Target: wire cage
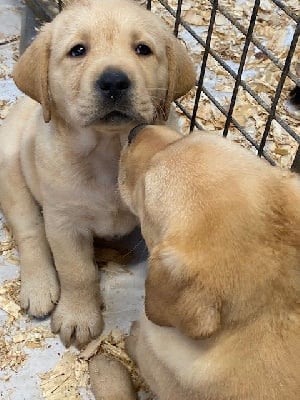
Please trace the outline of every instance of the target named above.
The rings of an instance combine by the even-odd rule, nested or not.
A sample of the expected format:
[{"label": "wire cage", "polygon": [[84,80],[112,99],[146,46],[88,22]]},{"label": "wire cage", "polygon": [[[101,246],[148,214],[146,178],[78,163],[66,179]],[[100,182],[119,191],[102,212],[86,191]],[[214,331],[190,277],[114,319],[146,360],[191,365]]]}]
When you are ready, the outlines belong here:
[{"label": "wire cage", "polygon": [[[148,9],[161,16],[171,27],[180,40],[184,41],[196,64],[198,77],[193,91],[175,103],[178,111],[183,116],[182,123],[183,131],[191,131],[195,128],[213,130],[219,130],[224,136],[228,136],[266,159],[270,164],[292,169],[300,173],[300,104],[298,116],[289,114],[287,104],[289,94],[293,88],[300,88],[300,64],[300,47],[298,42],[300,31],[300,9],[299,0],[206,0],[146,0],[140,2]],[[25,0],[33,13],[48,22],[63,6],[62,0],[55,3],[55,10],[51,0]]]},{"label": "wire cage", "polygon": [[[202,56],[198,61],[198,78],[192,100],[192,108],[190,100],[177,101],[176,105],[189,121],[189,129],[209,127],[216,127],[225,135],[232,134],[233,138],[265,158],[273,165],[288,167],[300,172],[300,121],[289,115],[285,106],[289,91],[298,83],[300,76],[296,76],[294,66],[300,59],[300,49],[298,43],[300,28],[300,2],[273,0],[232,1],[230,0],[184,1],[147,0],[147,8],[161,14],[165,10],[172,18],[167,21],[173,25],[174,35],[184,39],[188,46],[192,37],[195,57],[197,63],[197,52]],[[216,124],[206,123],[209,117],[218,120]],[[206,107],[208,101],[211,107]],[[213,107],[220,112],[213,111]]]}]

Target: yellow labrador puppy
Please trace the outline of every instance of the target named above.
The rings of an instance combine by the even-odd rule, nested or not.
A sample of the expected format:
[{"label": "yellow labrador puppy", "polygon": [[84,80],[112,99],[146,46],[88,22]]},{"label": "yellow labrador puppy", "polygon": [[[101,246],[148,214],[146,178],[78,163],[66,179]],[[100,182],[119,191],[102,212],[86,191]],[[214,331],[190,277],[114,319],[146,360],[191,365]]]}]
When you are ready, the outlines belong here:
[{"label": "yellow labrador puppy", "polygon": [[168,118],[171,102],[188,91],[194,84],[194,69],[185,49],[173,36],[159,18],[132,2],[124,0],[85,0],[72,3],[52,22],[44,27],[32,44],[21,57],[14,70],[14,78],[18,87],[29,96],[19,102],[5,122],[0,133],[0,204],[12,228],[20,251],[21,267],[21,305],[32,315],[38,317],[48,314],[58,302],[52,317],[53,332],[60,332],[61,339],[68,346],[73,339],[80,346],[100,333],[102,329],[97,269],[93,261],[92,235],[109,238],[129,233],[137,223],[136,219],[121,202],[117,189],[117,171],[122,139],[137,122],[162,123]]},{"label": "yellow labrador puppy", "polygon": [[146,282],[145,315],[133,329],[133,335],[129,340],[129,351],[137,362],[144,377],[159,400],[299,400],[300,392],[300,181],[297,175],[272,167],[249,152],[230,142],[211,134],[195,133],[182,138],[168,127],[140,126],[131,132],[128,145],[121,154],[119,179],[120,193],[129,208],[140,219],[142,231],[150,251],[149,270]]}]

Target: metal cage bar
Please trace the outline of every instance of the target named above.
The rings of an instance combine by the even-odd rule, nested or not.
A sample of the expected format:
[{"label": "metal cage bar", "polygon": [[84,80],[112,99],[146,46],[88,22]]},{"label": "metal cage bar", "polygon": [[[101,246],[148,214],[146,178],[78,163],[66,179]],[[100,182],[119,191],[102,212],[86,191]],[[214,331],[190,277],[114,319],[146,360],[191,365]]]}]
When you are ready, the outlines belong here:
[{"label": "metal cage bar", "polygon": [[209,26],[205,45],[205,49],[204,54],[202,60],[201,70],[198,82],[198,85],[196,93],[193,112],[190,124],[190,131],[192,131],[195,125],[198,108],[205,75],[206,70],[206,66],[210,48],[211,39],[217,11],[218,5],[218,0],[214,0],[211,14]]},{"label": "metal cage bar", "polygon": [[[255,100],[268,114],[271,112],[271,109],[261,97],[245,82],[241,79],[240,84]],[[217,52],[210,48],[208,51],[211,56],[236,80],[237,74],[217,53]],[[300,136],[290,128],[288,124],[281,118],[275,112],[274,118],[294,139],[300,143]],[[204,49],[206,45],[204,40],[200,38],[195,31],[191,28],[187,22],[180,18],[180,23],[190,34]],[[173,17],[175,18],[176,14],[174,10],[167,4],[165,0],[158,0]],[[298,26],[300,23],[299,19]]]},{"label": "metal cage bar", "polygon": [[176,14],[175,19],[174,34],[177,38],[178,34],[180,22],[180,19],[182,7],[182,1],[184,0],[178,0]]},{"label": "metal cage bar", "polygon": [[[175,100],[175,103],[177,107],[181,110],[186,117],[190,120],[192,119],[192,113],[191,115],[182,104],[177,100]],[[196,120],[195,122],[195,127],[200,130],[203,130],[203,128]]]},{"label": "metal cage bar", "polygon": [[243,72],[246,59],[254,28],[258,11],[260,4],[260,0],[255,0],[250,21],[245,40],[243,51],[241,57],[237,76],[236,78],[232,96],[229,109],[227,114],[227,118],[225,124],[223,132],[223,136],[225,137],[227,136],[229,127],[232,120],[232,116],[236,101],[237,96],[241,81],[242,74]]},{"label": "metal cage bar", "polygon": [[[276,65],[279,69],[283,69],[284,65],[284,63],[262,44],[260,40],[253,35],[252,36],[251,42],[265,55],[272,61],[274,65]],[[236,22],[235,18],[222,6],[220,4],[218,8],[220,13],[232,23],[239,31],[245,35],[247,35],[247,31],[237,20]],[[295,83],[297,83],[297,78],[293,73],[289,71],[288,73],[288,77]]]},{"label": "metal cage bar", "polygon": [[[236,119],[232,117],[232,124],[239,130],[243,137],[245,137],[255,149],[259,150],[259,145],[257,141],[255,141],[247,131],[240,125]],[[222,114],[226,116],[227,115],[227,111],[206,88],[207,87],[203,86],[202,89],[203,92],[216,107]],[[275,166],[276,164],[269,154],[264,150],[263,152],[263,156],[264,156],[266,160],[268,160],[271,165]],[[197,124],[197,120],[195,126],[198,127]],[[176,104],[180,103],[177,100]]]},{"label": "metal cage bar", "polygon": [[283,87],[289,68],[296,46],[299,37],[300,31],[300,24],[298,24],[294,33],[293,37],[285,63],[275,94],[272,104],[271,108],[265,128],[261,141],[258,153],[260,157],[266,142],[267,136],[268,136],[272,121],[275,117],[276,109]]},{"label": "metal cage bar", "polygon": [[291,10],[290,9],[289,7],[285,5],[282,1],[278,0],[271,0],[276,6],[282,10],[292,19],[297,23],[299,20],[299,15],[298,15]]},{"label": "metal cage bar", "polygon": [[[201,38],[189,24],[181,18],[180,12],[182,7],[182,0],[177,1],[177,11],[171,7],[166,0],[158,0],[159,3],[167,10],[169,14],[175,18],[175,27],[174,31],[177,36],[180,24],[204,49],[200,74],[198,81],[193,111],[191,116],[179,101],[176,102],[177,105],[190,121],[190,130],[200,125],[197,121],[197,113],[202,90],[210,100],[226,117],[223,133],[226,137],[231,122],[247,140],[258,150],[258,154],[265,157],[274,166],[275,162],[272,158],[264,149],[271,126],[272,121],[275,120],[296,142],[300,144],[300,134],[291,128],[287,122],[276,112],[277,104],[280,98],[286,77],[289,77],[295,84],[299,84],[299,80],[289,69],[299,36],[300,24],[300,17],[288,7],[279,0],[271,0],[274,4],[288,16],[296,25],[291,45],[287,56],[284,63],[270,51],[253,33],[260,2],[259,0],[255,0],[249,25],[247,29],[240,24],[233,15],[215,0],[209,0],[212,6],[211,11],[211,16],[205,41]],[[243,69],[246,61],[247,53],[250,43],[257,47],[274,65],[282,71],[280,79],[275,92],[274,98],[270,107],[242,78]],[[245,42],[237,74],[211,46],[211,39],[215,16],[217,11],[230,21],[233,26],[240,32],[245,35]],[[241,86],[257,103],[261,107],[267,112],[268,116],[260,144],[233,118],[233,114],[237,93]],[[221,67],[225,69],[230,76],[235,80],[230,105],[228,111],[220,104],[203,84],[204,82],[207,59],[210,54]],[[293,169],[297,158],[300,151],[299,149],[293,164]]]}]

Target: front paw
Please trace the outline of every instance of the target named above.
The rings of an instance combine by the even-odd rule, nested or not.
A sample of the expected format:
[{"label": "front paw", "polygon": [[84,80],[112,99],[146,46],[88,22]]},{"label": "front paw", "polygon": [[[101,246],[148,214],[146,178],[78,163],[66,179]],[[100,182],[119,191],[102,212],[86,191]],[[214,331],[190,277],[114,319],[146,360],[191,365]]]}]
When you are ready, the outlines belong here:
[{"label": "front paw", "polygon": [[104,325],[100,307],[101,306],[100,301],[92,300],[94,301],[88,301],[83,298],[65,299],[62,297],[52,315],[51,328],[53,333],[59,333],[61,340],[66,347],[68,347],[73,343],[76,347],[81,348],[92,340],[100,335],[103,329]]},{"label": "front paw", "polygon": [[60,290],[59,284],[54,267],[53,266],[49,266],[42,270],[38,269],[32,272],[30,276],[26,276],[21,270],[21,283],[20,300],[21,308],[27,311],[29,315],[39,318],[46,316],[51,312],[59,300]]}]

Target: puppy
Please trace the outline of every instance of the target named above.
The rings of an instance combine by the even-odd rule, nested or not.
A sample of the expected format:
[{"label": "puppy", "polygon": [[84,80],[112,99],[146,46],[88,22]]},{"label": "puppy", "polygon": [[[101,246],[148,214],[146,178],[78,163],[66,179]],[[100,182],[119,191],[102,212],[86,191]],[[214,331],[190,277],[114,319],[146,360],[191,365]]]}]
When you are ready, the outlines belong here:
[{"label": "puppy", "polygon": [[289,95],[289,99],[285,102],[285,107],[289,114],[293,117],[300,120],[300,57],[299,59],[295,66],[295,71],[299,81],[291,91]]},{"label": "puppy", "polygon": [[68,346],[73,338],[76,345],[81,346],[100,333],[102,329],[98,272],[93,259],[92,236],[96,235],[106,239],[124,235],[132,230],[137,223],[136,217],[122,204],[117,189],[117,174],[121,143],[127,137],[129,130],[139,122],[162,123],[168,119],[171,102],[188,91],[194,85],[195,77],[194,69],[185,49],[173,36],[159,18],[128,0],[85,0],[73,2],[49,24],[45,26],[19,60],[14,71],[14,78],[17,85],[27,96],[19,102],[5,122],[0,133],[0,204],[13,230],[20,252],[21,274],[21,306],[34,316],[41,317],[51,312],[57,302],[52,318],[52,330],[60,333],[63,343]]},{"label": "puppy", "polygon": [[160,400],[298,400],[300,392],[300,181],[297,175],[272,167],[246,150],[224,139],[211,134],[197,132],[182,138],[168,127],[142,126],[131,131],[128,144],[121,154],[119,184],[121,196],[130,209],[140,220],[142,232],[150,252],[148,277],[146,281],[145,316],[134,326],[128,345],[128,350],[136,361],[145,379]]}]

